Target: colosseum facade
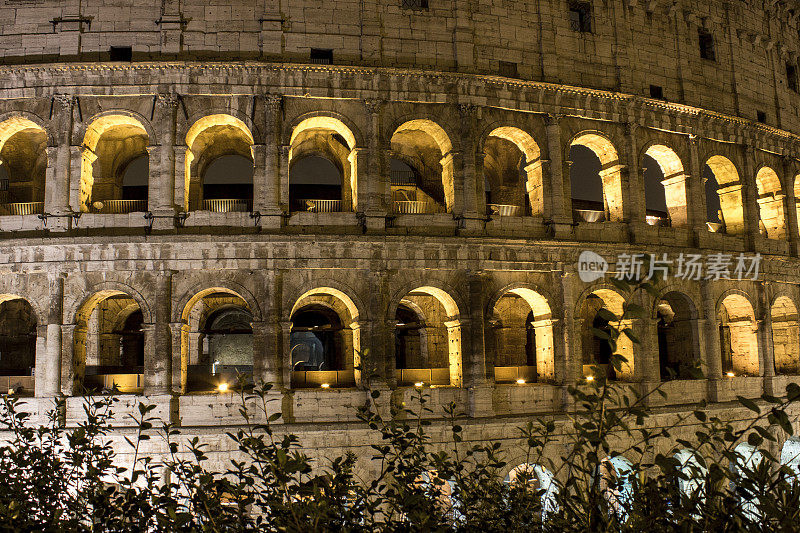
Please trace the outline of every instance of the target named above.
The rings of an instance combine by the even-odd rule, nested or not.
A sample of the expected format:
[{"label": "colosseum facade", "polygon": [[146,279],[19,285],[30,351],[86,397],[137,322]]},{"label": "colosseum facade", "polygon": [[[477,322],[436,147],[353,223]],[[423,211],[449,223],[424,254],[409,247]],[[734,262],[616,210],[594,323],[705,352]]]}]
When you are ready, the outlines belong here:
[{"label": "colosseum facade", "polygon": [[[124,415],[141,401],[157,404],[157,415],[208,441],[211,458],[222,465],[234,452],[224,433],[239,422],[238,395],[217,388],[237,370],[274,384],[286,431],[299,435],[306,452],[320,459],[356,449],[365,472],[371,468],[369,446],[378,437],[357,421],[355,407],[368,402],[370,387],[397,403],[408,401],[420,381],[431,394],[434,441],[447,438],[441,407],[454,400],[463,412],[467,440],[502,440],[522,463],[516,428],[537,415],[563,421],[570,406],[565,389],[602,360],[605,347],[588,333],[601,306],[616,312],[631,299],[648,309],[649,317],[630,321],[642,343],[622,347],[629,363],[612,377],[646,392],[662,384],[669,396],[655,400],[655,423],[667,423],[705,399],[709,410],[731,421],[747,418],[732,400],[780,391],[800,378],[798,195],[800,191],[799,8],[791,1],[537,0],[343,0],[141,0],[1,0],[0,13],[0,388],[14,389],[41,416],[59,395],[67,399],[61,422],[69,427],[81,421],[84,388],[117,384],[121,391],[114,436],[123,455],[130,422]],[[620,269],[620,254],[761,257],[757,279],[673,278],[658,284],[659,296],[620,293],[607,279]],[[607,277],[584,283],[578,273],[578,255],[588,249],[611,263]],[[590,200],[576,184],[581,171],[592,175],[600,195]],[[698,362],[707,378],[691,379],[684,369]],[[164,451],[154,439],[147,444],[154,455]],[[651,196],[664,204],[660,210],[649,207]]]}]

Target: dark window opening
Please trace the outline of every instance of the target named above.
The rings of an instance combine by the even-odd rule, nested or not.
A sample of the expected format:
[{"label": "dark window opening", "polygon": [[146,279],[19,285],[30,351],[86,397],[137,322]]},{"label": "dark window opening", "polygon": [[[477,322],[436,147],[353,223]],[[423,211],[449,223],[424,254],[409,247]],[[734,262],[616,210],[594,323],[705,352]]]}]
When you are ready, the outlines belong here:
[{"label": "dark window opening", "polygon": [[131,62],[132,60],[132,47],[120,47],[112,46],[109,51],[110,61]]},{"label": "dark window opening", "polygon": [[591,33],[591,4],[588,2],[582,2],[572,1],[569,6],[570,26],[573,31],[584,33]]},{"label": "dark window opening", "polygon": [[700,28],[698,31],[700,54],[701,58],[713,61],[715,61],[715,52],[713,35],[707,30]]},{"label": "dark window opening", "polygon": [[533,372],[531,377],[532,381],[538,381],[538,369],[536,357],[536,341],[535,328],[533,325],[535,318],[533,312],[530,312],[526,318],[526,344],[525,348],[526,362],[526,366],[531,367]]},{"label": "dark window opening", "polygon": [[661,86],[655,85],[650,85],[649,92],[650,90],[650,97],[656,99],[664,99],[663,93],[663,89]]},{"label": "dark window opening", "polygon": [[312,48],[310,52],[310,57],[311,63],[318,64],[333,64],[333,49],[322,49]]},{"label": "dark window opening", "polygon": [[760,123],[766,123],[767,119],[766,117],[766,113],[764,111],[758,110],[757,113],[757,121]]},{"label": "dark window opening", "polygon": [[402,0],[401,5],[402,9],[419,10],[427,10],[429,6],[428,0]]},{"label": "dark window opening", "polygon": [[795,65],[787,62],[786,67],[786,71],[787,81],[789,89],[795,92],[799,92],[798,85],[798,80],[797,69]]},{"label": "dark window opening", "polygon": [[[617,380],[616,372],[611,363],[613,352],[611,345],[607,339],[596,336],[593,336],[594,346],[593,345],[594,363],[605,370],[607,379],[612,380]],[[611,329],[608,321],[599,316],[595,316],[591,326],[610,335]]]},{"label": "dark window opening", "polygon": [[395,317],[397,322],[395,341],[395,363],[397,369],[401,369],[414,368],[420,365],[423,358],[422,347],[422,337],[424,325],[416,312],[402,305],[397,308]]},{"label": "dark window opening", "polygon": [[290,337],[290,351],[293,371],[343,370],[345,366],[343,327],[340,319],[334,311],[326,307],[318,305],[309,305],[296,312],[291,318],[292,326]]},{"label": "dark window opening", "polygon": [[501,76],[514,78],[518,76],[517,63],[513,62],[503,61],[499,61],[499,75]]}]

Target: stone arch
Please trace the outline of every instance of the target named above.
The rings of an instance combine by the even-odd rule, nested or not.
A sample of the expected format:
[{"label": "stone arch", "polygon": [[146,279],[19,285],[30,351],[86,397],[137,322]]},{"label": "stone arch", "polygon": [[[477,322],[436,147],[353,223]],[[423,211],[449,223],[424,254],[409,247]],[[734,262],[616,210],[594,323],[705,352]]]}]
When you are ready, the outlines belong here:
[{"label": "stone arch", "polygon": [[244,300],[252,313],[255,321],[262,321],[263,317],[258,302],[250,290],[240,284],[230,280],[220,279],[216,279],[208,282],[200,282],[192,286],[192,288],[184,293],[174,306],[172,312],[173,322],[182,322],[186,320],[188,310],[202,297],[215,292],[226,292],[237,295]]},{"label": "stone arch", "polygon": [[[106,281],[92,286],[93,293],[82,299],[77,299],[69,306],[65,306],[64,310],[65,324],[75,324],[79,313],[90,301],[100,293],[105,293],[109,294],[122,293],[132,298],[142,311],[145,323],[154,323],[154,316],[147,301],[141,293],[133,287],[124,283],[112,281]],[[96,301],[89,305],[96,305]]]},{"label": "stone arch", "polygon": [[[744,217],[742,189],[743,185],[738,170],[732,161],[723,155],[713,155],[706,160],[706,165],[711,171],[718,186],[716,190],[720,205],[722,230],[727,233],[734,235],[742,234],[746,231]],[[706,195],[711,193],[710,189],[706,186]]]},{"label": "stone arch", "polygon": [[106,283],[92,288],[96,290],[84,299],[75,310],[73,319],[75,326],[72,333],[72,391],[106,389],[116,385],[120,392],[139,393],[143,390],[145,335],[143,331],[136,332],[138,349],[131,353],[124,351],[124,335],[115,327],[130,316],[132,310],[141,312],[142,325],[150,322],[149,310],[145,310],[139,302],[140,295],[134,291],[121,290],[125,285]]},{"label": "stone arch", "polygon": [[633,484],[632,477],[635,476],[633,465],[628,459],[621,455],[611,455],[600,461],[596,475],[596,480],[611,512],[616,515],[620,523],[626,520],[633,502]]},{"label": "stone arch", "polygon": [[776,172],[768,166],[763,166],[757,171],[756,180],[760,220],[761,227],[768,238],[773,239],[785,240],[787,236],[786,225],[786,219],[784,209],[784,194],[781,182]]},{"label": "stone arch", "polygon": [[[211,191],[205,181],[205,173],[218,158],[235,156],[254,162],[253,146],[255,141],[252,131],[244,121],[232,115],[219,113],[204,116],[196,120],[188,130],[185,137],[186,146],[184,180],[184,207],[189,210],[234,211],[249,211],[252,207],[253,187],[252,174],[233,176],[229,185],[237,188],[234,194],[244,198],[217,198],[216,191]],[[213,184],[224,189],[226,184]]]},{"label": "stone arch", "polygon": [[[686,185],[687,177],[681,159],[675,151],[667,145],[653,142],[644,150],[643,155],[652,158],[657,164],[663,177],[661,181],[664,197],[669,217],[670,225],[678,227],[688,225],[688,198]],[[648,192],[645,188],[645,198],[649,197]]]},{"label": "stone arch", "polygon": [[44,127],[25,116],[13,115],[0,122],[0,215],[43,213],[45,185],[48,161],[47,156],[48,134]]},{"label": "stone arch", "polygon": [[[47,146],[54,146],[58,144],[53,137],[60,132],[53,132],[51,122],[34,113],[23,110],[15,110],[0,114],[0,124],[6,123],[10,124],[18,124],[25,125],[29,122],[34,127],[43,130],[47,133]],[[15,130],[7,130],[5,137],[11,137],[7,134]]]},{"label": "stone arch", "polygon": [[[612,142],[605,134],[595,131],[584,131],[575,135],[569,142],[568,150],[577,145],[582,146],[592,151],[600,162],[599,176],[602,183],[603,201],[603,209],[606,221],[622,221],[624,216],[623,212],[622,189],[622,180],[621,171],[624,166],[620,164],[618,153]],[[565,160],[570,161],[569,155]],[[576,198],[573,191],[572,198]]]},{"label": "stone arch", "polygon": [[[632,341],[626,335],[622,335],[617,339],[616,353],[612,350],[610,344],[606,340],[599,338],[592,332],[592,328],[603,330],[609,329],[609,323],[598,314],[601,308],[611,312],[619,319],[624,313],[625,297],[614,289],[601,284],[587,289],[578,300],[575,315],[581,354],[582,352],[583,377],[595,376],[596,372],[595,368],[608,379],[615,380],[632,380],[634,376],[635,362],[635,355]],[[620,373],[616,372],[612,367],[610,359],[614,352],[627,359],[622,364]],[[629,319],[622,322],[619,326],[622,329],[633,326]]]},{"label": "stone arch", "polygon": [[795,200],[795,206],[796,214],[799,221],[800,219],[800,173],[794,176],[793,192]]},{"label": "stone arch", "polygon": [[719,328],[722,368],[722,372],[731,376],[746,375],[758,376],[760,372],[759,351],[756,333],[757,328],[754,308],[749,298],[742,291],[727,291],[719,299],[717,303],[717,323]]},{"label": "stone arch", "polygon": [[[299,116],[293,123],[288,147],[288,183],[290,210],[295,211],[311,210],[317,212],[340,211],[355,211],[359,209],[358,188],[358,156],[360,148],[353,129],[344,122],[341,117],[322,113],[315,113]],[[306,157],[319,157],[326,160],[336,168],[339,174],[338,179],[316,177],[298,176],[295,165]]]},{"label": "stone arch", "polygon": [[461,314],[459,305],[449,291],[431,284],[416,285],[397,294],[389,307],[389,320],[393,320],[401,301],[408,301],[424,310],[427,320],[425,325],[428,342],[428,351],[429,359],[425,361],[407,361],[407,368],[397,368],[397,361],[392,365],[395,369],[399,383],[405,385],[420,382],[433,385],[448,385],[460,387],[463,379]]},{"label": "stone arch", "polygon": [[675,453],[673,457],[678,461],[677,470],[683,474],[687,479],[678,478],[678,487],[680,492],[688,497],[692,497],[698,495],[703,489],[705,482],[707,471],[704,458],[696,450],[692,449],[684,448]]},{"label": "stone arch", "polygon": [[555,360],[552,310],[547,298],[539,291],[523,284],[512,284],[490,299],[491,305],[487,314],[491,318],[487,323],[487,346],[492,348],[495,380],[499,382],[511,382],[521,380],[528,382],[545,381],[555,381]]},{"label": "stone arch", "polygon": [[[203,392],[214,389],[223,383],[236,382],[236,373],[247,374],[253,371],[253,352],[252,325],[249,332],[236,332],[242,337],[230,338],[237,344],[225,347],[231,356],[217,357],[206,327],[209,318],[225,310],[240,309],[249,314],[253,322],[260,321],[260,313],[251,294],[245,289],[237,284],[226,282],[211,286],[203,284],[201,289],[197,286],[182,297],[174,312],[180,313],[177,321],[180,337],[180,388],[182,392],[193,391]],[[233,371],[227,367],[237,367]]]},{"label": "stone arch", "polygon": [[88,120],[82,142],[81,177],[77,188],[72,191],[73,199],[82,212],[96,211],[109,213],[146,210],[147,193],[145,188],[143,197],[133,199],[138,203],[126,203],[123,178],[124,170],[130,162],[143,156],[147,156],[152,140],[156,139],[150,126],[145,119],[135,113],[121,110],[112,110],[97,115]]},{"label": "stone arch", "polygon": [[428,118],[414,118],[401,123],[394,130],[390,140],[392,153],[411,161],[415,161],[418,168],[414,168],[420,178],[419,186],[425,194],[439,204],[443,204],[447,212],[455,212],[457,199],[455,177],[453,145],[450,137],[441,125]]},{"label": "stone arch", "polygon": [[787,374],[792,375],[800,373],[800,325],[797,308],[793,300],[787,296],[783,295],[775,298],[770,308],[772,331],[771,330],[775,370],[777,374]]},{"label": "stone arch", "polygon": [[[4,355],[0,360],[0,390],[27,395],[34,393],[35,387],[35,379],[33,373],[36,366],[37,352],[44,349],[46,341],[45,337],[39,337],[39,326],[46,324],[37,314],[36,310],[29,300],[16,294],[0,294],[0,351]],[[40,369],[35,373],[42,375],[44,369]]]},{"label": "stone arch", "polygon": [[699,315],[696,306],[688,294],[676,288],[669,288],[661,292],[660,296],[654,300],[652,313],[652,317],[656,322],[658,349],[658,356],[660,375],[662,380],[674,377],[678,379],[689,379],[694,377],[693,370],[700,361]]},{"label": "stone arch", "polygon": [[534,463],[522,463],[510,469],[504,478],[504,482],[508,484],[526,483],[530,485],[533,490],[537,491],[541,490],[542,520],[544,521],[548,514],[558,511],[557,495],[559,491],[558,484],[553,473],[543,465]]},{"label": "stone arch", "polygon": [[[355,301],[345,292],[335,287],[319,285],[305,291],[295,298],[288,317],[292,325],[289,334],[286,367],[291,370],[291,383],[293,388],[328,386],[346,387],[360,384],[362,375],[361,340],[361,328],[359,308]],[[303,352],[320,351],[315,358],[320,364],[309,365],[310,358]],[[310,350],[319,345],[319,350]],[[298,361],[304,363],[298,367]]]},{"label": "stone arch", "polygon": [[[508,215],[521,214],[526,202],[529,206],[523,213],[541,217],[544,212],[544,199],[541,154],[539,146],[530,134],[523,130],[514,126],[496,126],[488,133],[481,144],[484,157],[484,181],[491,186],[491,195],[486,191],[487,204],[498,206],[507,206],[521,208],[513,210],[501,207],[491,208],[491,214]],[[520,186],[522,180],[525,184],[524,190]],[[519,179],[524,174],[524,180]]]}]

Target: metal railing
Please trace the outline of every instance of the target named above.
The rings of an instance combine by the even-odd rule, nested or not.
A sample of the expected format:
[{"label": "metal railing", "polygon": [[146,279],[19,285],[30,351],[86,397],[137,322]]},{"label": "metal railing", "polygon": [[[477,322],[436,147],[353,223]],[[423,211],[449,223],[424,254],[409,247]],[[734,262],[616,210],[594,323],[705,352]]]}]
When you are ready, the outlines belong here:
[{"label": "metal railing", "polygon": [[40,214],[44,212],[44,202],[24,202],[20,203],[16,203],[0,204],[9,215],[27,215]]},{"label": "metal railing", "polygon": [[646,215],[646,223],[652,226],[667,227],[671,225],[668,217],[659,216],[655,215]]},{"label": "metal railing", "polygon": [[216,213],[239,212],[250,212],[252,209],[252,201],[245,199],[207,199],[202,201],[202,210]]},{"label": "metal railing", "polygon": [[581,209],[574,209],[575,214],[575,218],[580,221],[587,222],[601,222],[605,220],[605,215],[604,211],[599,210]]},{"label": "metal railing", "polygon": [[[107,214],[122,214],[134,212],[142,212],[147,211],[147,200],[132,200],[112,199],[99,201],[96,206],[92,205],[98,213]],[[101,203],[103,207],[99,207]]]},{"label": "metal railing", "polygon": [[390,175],[391,185],[398,186],[412,186],[416,185],[416,179],[413,171],[400,170],[398,171],[390,171]]},{"label": "metal railing", "polygon": [[342,200],[320,199],[300,199],[296,201],[296,206],[298,211],[303,211],[320,213],[341,212],[342,210]]},{"label": "metal railing", "polygon": [[494,216],[509,217],[517,217],[522,215],[522,207],[520,206],[504,204],[487,204],[490,214]]},{"label": "metal railing", "polygon": [[399,214],[428,214],[441,213],[445,211],[439,204],[427,201],[399,201],[395,200],[393,204],[394,213]]}]

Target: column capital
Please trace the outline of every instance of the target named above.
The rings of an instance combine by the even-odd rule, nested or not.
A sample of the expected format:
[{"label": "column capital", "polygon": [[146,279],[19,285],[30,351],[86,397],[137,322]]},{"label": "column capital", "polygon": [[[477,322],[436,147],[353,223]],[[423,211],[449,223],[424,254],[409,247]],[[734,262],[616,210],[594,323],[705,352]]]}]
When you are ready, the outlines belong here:
[{"label": "column capital", "polygon": [[545,116],[545,126],[560,126],[560,121],[564,118],[565,114],[555,113],[547,113]]},{"label": "column capital", "polygon": [[176,109],[180,102],[180,96],[176,93],[158,93],[156,96],[156,105],[159,109],[172,110]]},{"label": "column capital", "polygon": [[274,112],[278,111],[281,107],[283,102],[283,94],[268,93],[262,94],[266,107],[270,110]]},{"label": "column capital", "polygon": [[378,98],[364,98],[364,104],[367,110],[371,114],[376,114],[380,112],[383,106],[386,102],[386,100]]}]

